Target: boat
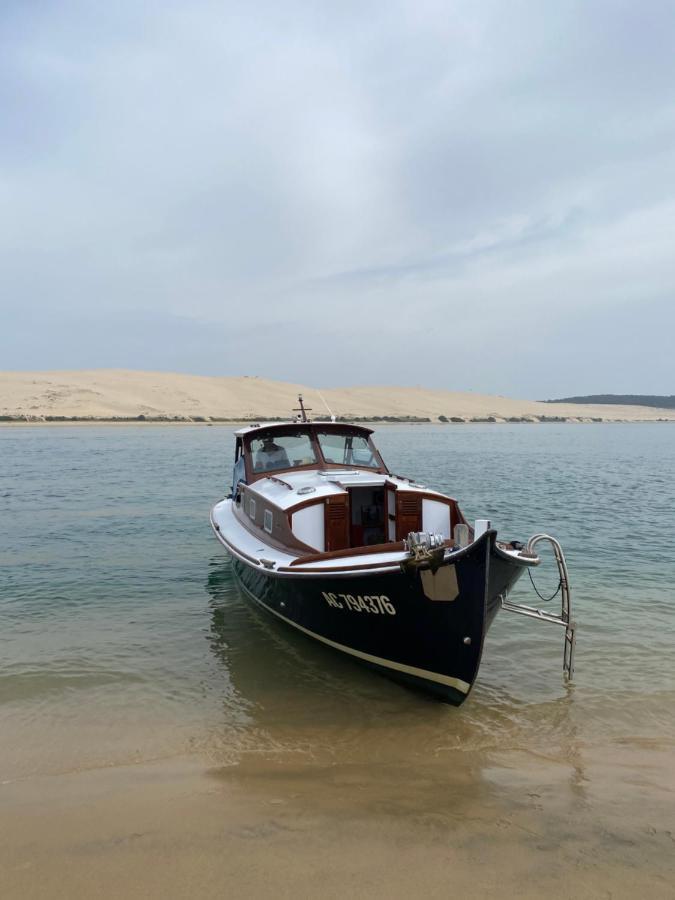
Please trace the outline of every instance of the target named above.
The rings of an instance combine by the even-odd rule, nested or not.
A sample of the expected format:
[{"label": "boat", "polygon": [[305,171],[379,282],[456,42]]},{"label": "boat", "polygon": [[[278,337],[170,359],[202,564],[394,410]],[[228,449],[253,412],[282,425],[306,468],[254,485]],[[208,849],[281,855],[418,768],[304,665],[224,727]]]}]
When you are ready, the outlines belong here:
[{"label": "boat", "polygon": [[[228,496],[213,506],[210,519],[215,535],[230,556],[235,576],[245,596],[281,622],[393,679],[458,707],[465,701],[476,681],[487,631],[501,608],[565,626],[565,674],[571,679],[575,627],[570,615],[568,579],[561,548],[549,535],[536,535],[527,543],[501,540],[487,518],[469,524],[454,498],[389,470],[373,441],[373,430],[364,424],[310,419],[301,396],[296,419],[248,425],[236,431],[232,488]],[[563,599],[561,617],[509,601],[509,594],[524,572],[540,564],[536,544],[542,540],[552,541],[558,562]]]}]

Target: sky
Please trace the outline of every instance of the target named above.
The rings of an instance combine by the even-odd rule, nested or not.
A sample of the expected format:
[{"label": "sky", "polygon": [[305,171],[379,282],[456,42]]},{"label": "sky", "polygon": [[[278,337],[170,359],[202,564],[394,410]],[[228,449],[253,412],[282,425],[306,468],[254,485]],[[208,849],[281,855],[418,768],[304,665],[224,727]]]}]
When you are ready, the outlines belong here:
[{"label": "sky", "polygon": [[402,2],[270,2],[5,0],[0,5],[0,370],[124,368],[216,375],[252,375],[319,386],[412,385],[537,398],[597,392],[675,394],[675,4],[653,0]]}]

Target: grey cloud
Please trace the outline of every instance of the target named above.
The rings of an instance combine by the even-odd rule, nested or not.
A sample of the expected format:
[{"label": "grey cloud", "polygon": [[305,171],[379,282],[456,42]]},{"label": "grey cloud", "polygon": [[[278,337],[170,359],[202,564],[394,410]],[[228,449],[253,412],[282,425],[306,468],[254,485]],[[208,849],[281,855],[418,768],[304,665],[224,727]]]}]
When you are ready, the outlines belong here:
[{"label": "grey cloud", "polygon": [[[640,327],[643,309],[658,317],[660,335],[672,332],[675,318],[669,298],[675,288],[670,235],[675,204],[675,15],[669,3],[576,2],[335,4],[109,3],[5,4],[0,28],[0,287],[2,368],[120,366],[231,374],[241,372],[328,385],[371,382],[418,383],[426,378],[439,386],[534,396],[612,390],[672,393],[675,367],[662,342]],[[632,359],[631,384],[625,383],[625,358]]]}]

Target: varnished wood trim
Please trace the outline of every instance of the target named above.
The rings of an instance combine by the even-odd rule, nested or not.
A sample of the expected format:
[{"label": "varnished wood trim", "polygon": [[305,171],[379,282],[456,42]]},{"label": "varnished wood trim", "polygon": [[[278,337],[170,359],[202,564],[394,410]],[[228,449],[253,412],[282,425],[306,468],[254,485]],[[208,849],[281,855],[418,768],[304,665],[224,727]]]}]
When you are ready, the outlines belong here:
[{"label": "varnished wood trim", "polygon": [[[233,505],[233,514],[239,523],[251,534],[263,543],[287,553],[295,553],[299,552],[312,554],[316,553],[316,548],[305,543],[296,538],[291,529],[285,511],[267,499],[256,493],[256,521],[251,520],[246,511],[242,507],[247,498],[244,492],[242,503]],[[264,530],[263,525],[265,508],[273,511],[276,521],[286,524],[287,528],[284,528],[284,540],[280,540]]]},{"label": "varnished wood trim", "polygon": [[293,573],[300,572],[321,574],[326,573],[348,572],[375,569],[399,569],[401,563],[397,560],[392,562],[387,562],[359,564],[348,566],[341,566],[314,568],[306,566],[295,566],[294,563],[290,566],[278,567],[277,571]]},{"label": "varnished wood trim", "polygon": [[294,490],[293,486],[288,482],[281,478],[275,475],[268,474],[266,477],[272,481],[280,484],[292,491]]},{"label": "varnished wood trim", "polygon": [[270,433],[280,436],[305,432],[309,434],[317,461],[308,465],[291,467],[263,472],[254,472],[251,462],[250,442],[261,434],[265,434],[268,429],[261,427],[243,436],[243,442],[246,476],[246,480],[250,484],[265,477],[277,476],[286,472],[292,472],[319,468],[340,470],[355,469],[381,474],[389,474],[379,450],[371,440],[372,447],[381,464],[377,468],[354,465],[347,466],[325,462],[316,432],[329,430],[350,432],[354,435],[365,435],[369,440],[372,433],[371,429],[347,423],[318,423],[292,423],[276,425],[269,429]]},{"label": "varnished wood trim", "polygon": [[402,552],[405,544],[401,541],[353,548],[349,548],[321,553],[317,553],[302,557],[300,557],[292,562],[291,566],[303,565],[308,563],[334,559],[388,552]]},{"label": "varnished wood trim", "polygon": [[[406,549],[403,541],[382,544],[344,549],[323,553],[318,553],[298,558],[291,563],[289,568],[303,566],[310,563],[336,559],[370,555],[379,553],[402,552]],[[448,539],[443,542],[443,546],[447,549],[452,549],[454,545],[454,540]],[[385,562],[378,564],[367,564],[370,565],[389,565]],[[358,564],[352,568],[359,568],[363,564]]]},{"label": "varnished wood trim", "polygon": [[[313,470],[321,470],[350,471],[357,470],[375,474],[385,475],[388,474],[386,469],[382,467],[375,468],[356,465],[341,465],[325,462],[322,458],[311,464],[299,466],[294,466],[283,469],[272,470],[275,475],[291,474],[297,472]],[[247,465],[247,479],[250,484],[267,477],[272,477],[272,471],[260,472],[257,473],[250,471]],[[246,453],[247,459],[251,459],[248,453]]]}]

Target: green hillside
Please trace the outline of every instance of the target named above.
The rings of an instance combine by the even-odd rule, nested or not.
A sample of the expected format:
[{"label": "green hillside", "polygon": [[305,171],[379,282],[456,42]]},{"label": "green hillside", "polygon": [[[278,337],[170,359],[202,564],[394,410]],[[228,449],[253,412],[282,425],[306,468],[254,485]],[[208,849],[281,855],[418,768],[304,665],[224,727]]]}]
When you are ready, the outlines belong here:
[{"label": "green hillside", "polygon": [[631,395],[609,394],[577,396],[543,401],[547,403],[568,403],[591,404],[621,405],[640,406],[667,409],[675,409],[675,395]]}]

